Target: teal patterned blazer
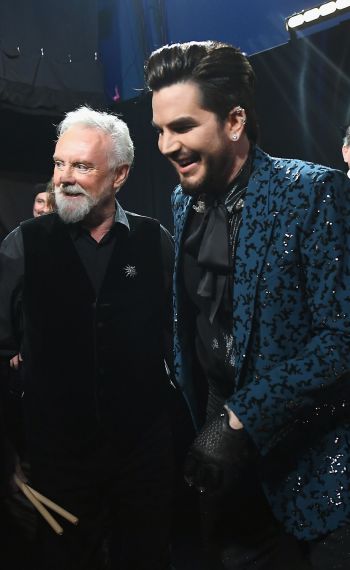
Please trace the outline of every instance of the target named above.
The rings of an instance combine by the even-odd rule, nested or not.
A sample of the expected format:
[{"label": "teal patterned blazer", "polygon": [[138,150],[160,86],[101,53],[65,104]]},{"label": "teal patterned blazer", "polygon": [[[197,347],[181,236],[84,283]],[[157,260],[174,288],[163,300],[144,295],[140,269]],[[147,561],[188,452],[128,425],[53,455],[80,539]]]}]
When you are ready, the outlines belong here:
[{"label": "teal patterned blazer", "polygon": [[[322,166],[296,160],[273,158],[256,147],[253,162],[253,169],[247,190],[234,267],[233,284],[233,330],[235,369],[232,381],[232,394],[226,402],[243,423],[259,450],[262,458],[261,475],[266,495],[275,515],[288,531],[300,539],[314,539],[350,522],[350,240],[350,182],[344,173]],[[179,185],[174,192],[172,200],[174,214],[176,255],[174,308],[175,318],[175,373],[196,425],[197,405],[192,379],[192,355],[188,349],[193,332],[186,319],[186,298],[179,268],[184,224],[193,199],[184,195]]]}]

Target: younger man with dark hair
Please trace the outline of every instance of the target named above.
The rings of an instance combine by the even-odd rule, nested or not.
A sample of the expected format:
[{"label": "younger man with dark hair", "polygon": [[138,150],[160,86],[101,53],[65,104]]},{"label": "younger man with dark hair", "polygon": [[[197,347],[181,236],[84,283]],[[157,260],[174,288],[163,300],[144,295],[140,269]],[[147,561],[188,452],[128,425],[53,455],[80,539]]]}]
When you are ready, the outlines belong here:
[{"label": "younger man with dark hair", "polygon": [[[207,41],[164,46],[152,54],[146,66],[146,81],[153,97],[153,122],[159,134],[158,147],[174,166],[181,180],[173,195],[176,255],[175,300],[175,371],[199,431],[189,453],[185,469],[186,480],[200,491],[203,527],[214,558],[229,570],[348,569],[350,561],[349,409],[350,331],[350,190],[348,180],[341,172],[307,162],[270,157],[256,145],[258,129],[254,105],[254,73],[246,56],[232,45]],[[200,393],[207,387],[206,420],[201,415]]]}]

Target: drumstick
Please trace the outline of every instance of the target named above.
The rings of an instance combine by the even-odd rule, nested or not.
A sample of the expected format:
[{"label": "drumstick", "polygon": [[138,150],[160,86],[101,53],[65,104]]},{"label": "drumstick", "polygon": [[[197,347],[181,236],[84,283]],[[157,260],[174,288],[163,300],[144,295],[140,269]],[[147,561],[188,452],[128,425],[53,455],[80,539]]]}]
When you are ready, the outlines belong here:
[{"label": "drumstick", "polygon": [[80,520],[76,516],[72,514],[57,504],[29,486],[30,485],[26,485],[31,492],[41,503],[45,505],[58,514],[76,526]]},{"label": "drumstick", "polygon": [[56,533],[62,535],[63,533],[63,529],[46,509],[34,495],[25,483],[15,474],[14,481],[18,487],[32,504]]}]

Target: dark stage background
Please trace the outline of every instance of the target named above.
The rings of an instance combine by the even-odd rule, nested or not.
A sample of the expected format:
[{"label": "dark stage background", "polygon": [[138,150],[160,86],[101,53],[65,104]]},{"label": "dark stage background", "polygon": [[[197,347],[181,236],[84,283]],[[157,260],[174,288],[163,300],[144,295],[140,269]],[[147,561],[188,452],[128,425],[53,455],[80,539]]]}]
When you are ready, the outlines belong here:
[{"label": "dark stage background", "polygon": [[[254,55],[250,58],[257,75],[257,106],[261,129],[261,147],[274,156],[290,156],[321,163],[345,170],[341,155],[342,129],[350,120],[350,20],[306,38],[295,39],[287,44]],[[52,174],[52,159],[55,137],[55,126],[62,117],[59,113],[41,114],[26,114],[0,104],[1,139],[0,144],[0,240],[22,220],[30,217],[35,183],[47,181]],[[120,114],[129,125],[136,149],[136,161],[129,180],[118,197],[125,208],[160,219],[163,224],[171,229],[170,195],[177,178],[157,148],[156,136],[151,126],[151,108],[149,95],[141,95],[135,99],[113,104],[112,110]],[[88,96],[79,102],[92,103]]]}]

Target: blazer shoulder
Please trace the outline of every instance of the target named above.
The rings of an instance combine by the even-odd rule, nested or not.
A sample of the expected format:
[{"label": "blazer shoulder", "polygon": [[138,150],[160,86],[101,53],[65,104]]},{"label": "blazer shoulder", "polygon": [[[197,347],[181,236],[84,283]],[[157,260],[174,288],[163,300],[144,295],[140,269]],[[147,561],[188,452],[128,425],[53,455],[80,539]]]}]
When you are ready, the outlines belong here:
[{"label": "blazer shoulder", "polygon": [[319,178],[335,178],[344,176],[344,174],[340,171],[324,165],[298,159],[290,158],[269,157],[271,161],[272,167],[275,172],[279,173],[283,176],[289,176],[292,180],[296,177],[297,179],[302,178],[308,179],[309,178],[313,181]]}]

